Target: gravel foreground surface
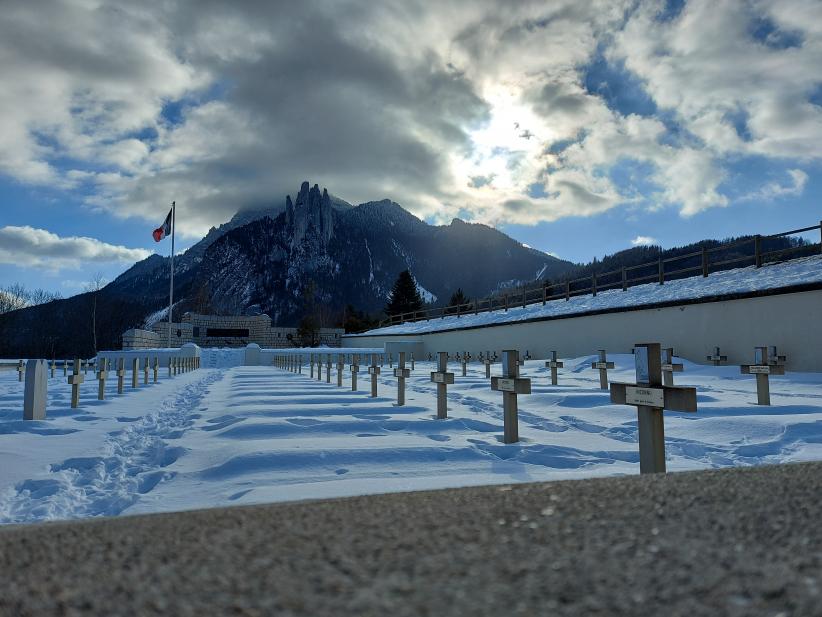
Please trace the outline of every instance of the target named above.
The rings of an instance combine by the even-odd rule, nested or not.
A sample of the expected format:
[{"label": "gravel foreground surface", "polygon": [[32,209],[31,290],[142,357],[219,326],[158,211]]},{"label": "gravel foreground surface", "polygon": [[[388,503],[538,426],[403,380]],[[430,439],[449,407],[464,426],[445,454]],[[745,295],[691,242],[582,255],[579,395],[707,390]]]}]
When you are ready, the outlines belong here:
[{"label": "gravel foreground surface", "polygon": [[0,614],[7,615],[446,615],[822,615],[822,462],[766,467],[420,492],[0,528]]}]

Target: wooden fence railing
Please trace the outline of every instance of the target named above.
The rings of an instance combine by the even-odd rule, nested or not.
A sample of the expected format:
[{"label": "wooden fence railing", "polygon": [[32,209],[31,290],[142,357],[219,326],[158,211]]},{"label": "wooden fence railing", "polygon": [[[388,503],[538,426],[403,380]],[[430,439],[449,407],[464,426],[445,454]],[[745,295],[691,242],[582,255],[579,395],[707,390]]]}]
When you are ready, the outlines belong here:
[{"label": "wooden fence railing", "polygon": [[[816,247],[818,253],[822,253],[822,220],[820,224],[770,235],[757,235],[739,241],[727,243],[684,254],[604,272],[596,272],[590,276],[566,280],[560,284],[545,282],[541,286],[513,290],[504,294],[457,305],[427,309],[388,317],[379,323],[380,327],[418,321],[501,310],[507,311],[511,307],[520,307],[561,299],[569,300],[573,296],[588,295],[596,296],[598,292],[614,289],[626,291],[629,287],[656,281],[661,285],[667,281],[698,276],[706,277],[713,271],[744,263],[760,268],[764,263],[790,260],[789,255],[799,252],[809,253]],[[820,242],[767,251],[762,249],[765,240],[809,232],[820,229]],[[753,254],[736,257],[732,256],[723,259],[722,253],[753,243]]]}]

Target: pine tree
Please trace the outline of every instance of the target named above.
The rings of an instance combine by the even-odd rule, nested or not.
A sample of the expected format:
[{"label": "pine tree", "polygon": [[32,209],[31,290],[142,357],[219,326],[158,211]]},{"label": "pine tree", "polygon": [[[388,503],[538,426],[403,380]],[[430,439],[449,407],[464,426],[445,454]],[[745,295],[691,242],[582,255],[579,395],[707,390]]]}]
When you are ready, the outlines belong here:
[{"label": "pine tree", "polygon": [[415,282],[411,274],[408,270],[404,270],[398,276],[394,284],[388,303],[385,308],[385,313],[390,316],[413,312],[421,310],[423,306],[423,300],[418,290]]},{"label": "pine tree", "polygon": [[447,313],[456,313],[458,305],[460,308],[460,312],[465,310],[470,301],[465,295],[462,289],[458,287],[457,291],[452,294],[448,303]]}]

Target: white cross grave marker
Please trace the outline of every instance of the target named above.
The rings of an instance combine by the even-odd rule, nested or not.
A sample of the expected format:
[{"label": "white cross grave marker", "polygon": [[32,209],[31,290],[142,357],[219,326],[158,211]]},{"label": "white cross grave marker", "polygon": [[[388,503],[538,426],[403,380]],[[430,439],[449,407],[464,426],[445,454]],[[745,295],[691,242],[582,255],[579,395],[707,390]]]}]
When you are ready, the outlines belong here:
[{"label": "white cross grave marker", "polygon": [[491,377],[491,388],[495,391],[503,392],[504,430],[503,442],[509,444],[519,441],[518,432],[518,413],[517,398],[518,394],[531,394],[531,379],[519,377],[518,350],[503,350],[502,363],[502,377]]},{"label": "white cross grave marker", "polygon": [[558,368],[563,368],[565,363],[557,360],[557,351],[553,350],[551,352],[551,360],[545,362],[545,367],[550,368],[551,376],[551,384],[555,386],[558,385]]},{"label": "white cross grave marker", "polygon": [[44,420],[46,416],[47,390],[47,383],[46,364],[44,360],[27,360],[24,391],[23,420]]},{"label": "white cross grave marker", "polygon": [[696,387],[666,386],[662,384],[661,350],[659,343],[648,343],[635,345],[636,384],[614,382],[610,383],[610,398],[612,403],[636,406],[638,415],[638,434],[640,461],[640,474],[666,472],[663,411],[697,412]]},{"label": "white cross grave marker", "polygon": [[662,350],[663,354],[661,369],[663,373],[663,384],[666,386],[674,386],[673,372],[682,372],[685,366],[681,363],[673,363],[674,353],[673,348],[666,348]]},{"label": "white cross grave marker", "polygon": [[599,358],[597,362],[592,363],[592,369],[598,369],[600,378],[600,388],[604,390],[608,390],[608,383],[607,370],[615,367],[614,362],[607,362],[606,351],[601,349],[602,350],[598,350]]},{"label": "white cross grave marker", "polygon": [[405,356],[406,352],[398,352],[398,364],[397,368],[393,369],[393,374],[398,380],[398,384],[397,405],[402,407],[405,403],[405,380],[410,377],[410,370],[405,367]]},{"label": "white cross grave marker", "polygon": [[772,349],[775,353],[775,348],[761,347],[755,347],[755,355],[754,364],[750,365],[740,365],[741,374],[755,374],[757,386],[757,404],[765,406],[770,406],[769,375],[785,375],[785,367],[779,363],[780,359],[778,355],[770,356],[768,352]]},{"label": "white cross grave marker", "polygon": [[74,362],[73,374],[68,377],[67,380],[68,384],[72,386],[71,395],[71,408],[77,408],[79,405],[79,390],[80,386],[84,381],[84,376],[80,372],[80,359],[76,358]]},{"label": "white cross grave marker", "polygon": [[454,373],[447,371],[448,352],[438,352],[437,371],[430,372],[430,380],[437,384],[437,419],[443,419],[447,418],[447,384],[454,384]]}]

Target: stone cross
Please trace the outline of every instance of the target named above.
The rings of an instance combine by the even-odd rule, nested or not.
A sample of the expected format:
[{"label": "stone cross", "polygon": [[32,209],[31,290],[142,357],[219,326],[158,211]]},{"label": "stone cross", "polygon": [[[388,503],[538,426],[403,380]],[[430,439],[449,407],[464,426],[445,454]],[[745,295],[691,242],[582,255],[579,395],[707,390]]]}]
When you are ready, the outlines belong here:
[{"label": "stone cross", "polygon": [[144,375],[144,385],[148,385],[149,381],[149,358],[147,355],[144,359],[144,365],[143,369]]},{"label": "stone cross", "polygon": [[467,376],[467,364],[471,357],[470,352],[464,352],[462,356],[461,361],[462,376],[465,377]]},{"label": "stone cross", "polygon": [[73,374],[68,377],[67,380],[68,384],[72,386],[71,395],[71,408],[77,408],[79,405],[79,392],[80,386],[84,381],[84,376],[80,372],[80,359],[76,358],[74,362]]},{"label": "stone cross", "polygon": [[56,362],[54,358],[53,358],[51,362],[50,369],[50,374],[51,378],[55,378],[55,374]]},{"label": "stone cross", "polygon": [[415,369],[415,364],[414,353],[412,352],[410,352],[410,359],[411,371],[414,371]]},{"label": "stone cross", "polygon": [[428,360],[429,362],[433,360],[433,357],[431,352],[429,352],[428,355]]},{"label": "stone cross", "polygon": [[529,350],[526,349],[526,354],[525,352],[524,360],[528,361],[534,358],[531,357]]},{"label": "stone cross", "polygon": [[389,368],[393,368],[393,357],[391,353],[389,353],[388,356]]},{"label": "stone cross", "polygon": [[352,384],[352,391],[357,391],[357,375],[359,371],[359,362],[360,358],[359,354],[354,354],[352,357],[352,363],[350,367],[351,372]]},{"label": "stone cross", "polygon": [[153,382],[156,383],[158,382],[159,360],[157,356],[154,357],[153,372]]},{"label": "stone cross", "polygon": [[405,403],[405,380],[410,377],[410,370],[405,367],[405,356],[406,352],[398,352],[398,366],[393,370],[393,374],[398,380],[398,384],[397,405],[402,407]]},{"label": "stone cross", "polygon": [[64,377],[67,376],[68,363],[65,359],[63,362],[63,367]]},{"label": "stone cross", "polygon": [[88,374],[88,369],[89,361],[83,358],[82,363],[83,374],[86,375]]},{"label": "stone cross", "polygon": [[551,374],[551,385],[558,385],[558,368],[563,368],[565,363],[557,360],[557,351],[553,350],[551,352],[551,360],[545,362],[545,367],[550,368]]},{"label": "stone cross", "polygon": [[663,373],[663,382],[665,386],[674,386],[673,372],[682,372],[685,366],[681,363],[673,363],[674,353],[673,348],[666,348],[662,350],[663,354],[661,369]]},{"label": "stone cross", "polygon": [[105,384],[107,377],[108,367],[106,358],[101,358],[99,364],[97,373],[98,387],[98,400],[105,400]]},{"label": "stone cross", "polygon": [[171,377],[173,373],[173,364],[172,359],[170,356],[167,361],[168,363],[167,367],[168,369],[168,377]]},{"label": "stone cross", "polygon": [[756,376],[758,405],[770,406],[769,375],[785,375],[785,367],[779,363],[780,359],[778,355],[770,356],[768,351],[773,350],[775,353],[775,348],[761,347],[756,347],[754,364],[740,366],[741,374],[755,374]]},{"label": "stone cross", "polygon": [[768,346],[768,360],[769,364],[774,365],[781,365],[785,363],[788,358],[784,355],[778,355],[776,346]]},{"label": "stone cross", "polygon": [[326,354],[326,383],[330,383],[330,378],[332,362],[331,359],[331,354],[329,353],[330,354]]},{"label": "stone cross", "polygon": [[377,354],[371,354],[371,364],[368,369],[370,375],[371,391],[371,397],[377,397],[378,381],[378,376],[380,373],[380,367],[377,363]]},{"label": "stone cross", "polygon": [[614,362],[608,362],[606,356],[606,350],[598,350],[599,358],[597,362],[592,363],[592,369],[599,369],[600,384],[600,388],[604,390],[608,390],[608,383],[607,370],[615,367]]},{"label": "stone cross", "polygon": [[490,351],[486,353],[486,357],[484,361],[486,374],[486,378],[491,378],[491,365],[493,361],[492,362]]},{"label": "stone cross", "polygon": [[437,384],[437,419],[443,419],[447,418],[447,384],[454,384],[454,373],[447,371],[447,366],[448,356],[447,352],[438,352],[437,371],[430,372],[430,380]]},{"label": "stone cross", "polygon": [[44,360],[27,360],[24,391],[23,420],[44,420],[46,416],[47,390],[47,383],[46,364]]},{"label": "stone cross", "polygon": [[380,354],[380,366],[383,367],[384,367],[385,363],[385,354],[383,353],[384,354]]},{"label": "stone cross", "polygon": [[303,364],[303,354],[299,354],[297,358],[298,371],[298,374],[302,374]]},{"label": "stone cross", "polygon": [[697,412],[696,388],[663,385],[662,380],[661,349],[658,343],[636,344],[634,353],[636,372],[636,384],[614,382],[610,384],[610,398],[612,403],[636,406],[638,415],[638,434],[640,461],[640,474],[666,472],[663,411]]},{"label": "stone cross", "polygon": [[344,360],[344,356],[341,354],[337,354],[337,386],[341,387],[343,382]]},{"label": "stone cross", "polygon": [[728,360],[727,355],[720,355],[720,347],[715,347],[713,354],[706,357],[707,360],[712,362],[714,366],[719,366],[723,362]]},{"label": "stone cross", "polygon": [[18,381],[21,382],[23,381],[23,377],[25,372],[26,372],[26,369],[24,365],[24,361],[21,359],[18,363],[17,367],[18,377]]},{"label": "stone cross", "polygon": [[310,377],[312,380],[314,377],[314,355],[312,352],[309,356]]},{"label": "stone cross", "polygon": [[[119,357],[118,361],[116,373],[118,380],[118,384],[117,388],[118,394],[122,394],[124,390],[124,384],[125,370],[124,357]],[[171,366],[169,363],[169,367]]]},{"label": "stone cross", "polygon": [[138,388],[139,384],[138,376],[139,362],[139,358],[133,358],[132,361],[132,385],[131,383],[132,388]]},{"label": "stone cross", "polygon": [[522,394],[531,394],[531,380],[527,378],[519,378],[518,350],[503,350],[502,363],[502,377],[491,377],[491,390],[503,392],[504,430],[503,442],[507,444],[518,442],[518,416],[517,395]]}]

